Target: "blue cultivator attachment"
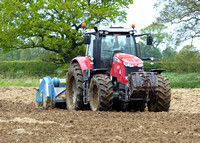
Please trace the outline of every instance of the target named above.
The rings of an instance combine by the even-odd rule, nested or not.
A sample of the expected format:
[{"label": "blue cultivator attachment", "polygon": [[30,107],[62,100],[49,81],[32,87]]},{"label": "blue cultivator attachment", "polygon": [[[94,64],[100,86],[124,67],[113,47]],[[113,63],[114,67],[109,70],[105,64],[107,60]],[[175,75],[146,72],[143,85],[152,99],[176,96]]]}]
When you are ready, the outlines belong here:
[{"label": "blue cultivator attachment", "polygon": [[66,79],[62,79],[54,78],[52,79],[48,76],[47,76],[43,78],[38,89],[37,88],[36,99],[35,97],[36,103],[36,108],[46,108],[44,109],[51,107],[55,107],[55,104],[58,103],[65,103],[65,99],[61,96],[64,95],[65,91]]}]

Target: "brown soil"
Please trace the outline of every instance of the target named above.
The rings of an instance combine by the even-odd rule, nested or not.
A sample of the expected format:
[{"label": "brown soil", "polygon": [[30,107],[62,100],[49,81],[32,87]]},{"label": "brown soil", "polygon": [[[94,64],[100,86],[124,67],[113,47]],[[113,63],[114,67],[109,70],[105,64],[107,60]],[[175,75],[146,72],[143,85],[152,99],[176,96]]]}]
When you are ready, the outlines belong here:
[{"label": "brown soil", "polygon": [[49,110],[37,109],[35,107],[34,100],[36,91],[32,88],[26,87],[0,87],[0,142],[6,143],[9,142],[45,142],[49,143],[54,142],[125,142],[139,142],[137,143],[146,142],[164,142],[168,143],[173,142],[191,142],[196,143],[200,142],[200,89],[172,89],[172,98],[171,107],[169,112],[154,113],[146,111],[144,112],[103,112],[81,111],[69,111],[65,109],[59,109],[57,108]]}]

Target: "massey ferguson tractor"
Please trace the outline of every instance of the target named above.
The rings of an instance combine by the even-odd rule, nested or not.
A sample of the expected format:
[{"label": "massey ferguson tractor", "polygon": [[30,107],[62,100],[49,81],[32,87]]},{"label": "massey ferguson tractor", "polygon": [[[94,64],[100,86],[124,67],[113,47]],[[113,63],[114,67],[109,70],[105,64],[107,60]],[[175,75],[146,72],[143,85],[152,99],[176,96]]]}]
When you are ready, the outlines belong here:
[{"label": "massey ferguson tractor", "polygon": [[[133,24],[132,28],[114,27],[99,29],[96,27],[92,30],[85,30],[84,44],[87,44],[86,57],[77,57],[72,60],[67,75],[66,84],[66,91],[62,84],[64,80],[60,79],[62,87],[57,93],[53,86],[59,87],[59,81],[53,80],[43,79],[42,86],[38,90],[36,97],[36,107],[44,106],[42,107],[54,106],[56,102],[66,102],[67,110],[83,110],[89,108],[93,111],[102,111],[119,110],[126,111],[130,110],[139,111],[144,111],[147,103],[149,111],[159,112],[160,111],[168,111],[170,106],[171,91],[170,84],[167,77],[161,74],[165,70],[159,69],[153,69],[149,71],[144,71],[143,60],[154,60],[151,58],[142,58],[140,55],[140,49],[136,43],[136,37],[147,36],[147,45],[152,45],[153,40],[151,34],[136,34]],[[60,94],[64,92],[65,90],[65,99],[59,99]],[[86,27],[84,23],[82,27]],[[49,88],[51,84],[52,88]],[[45,93],[41,93],[42,90]],[[51,95],[49,95],[51,91]]]}]

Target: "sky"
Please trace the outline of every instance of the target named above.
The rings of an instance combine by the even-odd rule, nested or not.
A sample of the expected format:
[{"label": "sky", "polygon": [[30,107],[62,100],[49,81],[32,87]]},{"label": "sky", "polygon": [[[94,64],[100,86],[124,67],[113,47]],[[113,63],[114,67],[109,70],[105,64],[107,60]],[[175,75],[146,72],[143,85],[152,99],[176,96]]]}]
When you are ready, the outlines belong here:
[{"label": "sky", "polygon": [[[116,25],[122,26],[125,27],[131,27],[131,24],[135,24],[135,28],[137,31],[137,33],[140,33],[140,29],[142,29],[148,26],[153,22],[155,21],[157,16],[159,16],[159,12],[154,9],[154,3],[157,1],[155,0],[134,0],[134,4],[129,5],[129,9],[126,10],[127,14],[128,12],[127,19],[126,23],[117,23]],[[191,40],[189,40],[185,42],[178,47],[177,50],[180,50],[183,46],[192,44],[191,43]],[[193,44],[200,50],[200,45],[198,44],[198,40],[195,40]],[[171,31],[174,29],[170,28],[168,29]]]},{"label": "sky", "polygon": [[144,28],[151,24],[154,20],[155,22],[155,17],[158,16],[158,12],[156,12],[153,8],[153,6],[156,1],[157,0],[134,0],[134,4],[129,5],[129,9],[126,10],[127,14],[128,12],[127,18],[127,22],[125,23],[116,24],[118,25],[126,27],[131,27],[131,24],[135,24],[135,28],[138,32],[139,34],[140,29]]}]

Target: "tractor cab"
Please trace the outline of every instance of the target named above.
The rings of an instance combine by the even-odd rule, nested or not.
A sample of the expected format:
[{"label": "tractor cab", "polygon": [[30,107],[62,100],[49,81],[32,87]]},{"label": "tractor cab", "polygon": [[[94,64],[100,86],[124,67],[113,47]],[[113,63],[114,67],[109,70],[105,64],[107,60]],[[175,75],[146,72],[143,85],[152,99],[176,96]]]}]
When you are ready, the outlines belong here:
[{"label": "tractor cab", "polygon": [[[86,31],[86,34],[84,38],[84,43],[89,45],[88,46],[87,48],[86,55],[90,58],[88,59],[92,59],[93,69],[104,69],[110,72],[110,69],[112,72],[112,69],[113,59],[117,60],[121,58],[119,57],[113,56],[117,53],[123,53],[121,59],[124,57],[131,57],[128,59],[134,59],[134,57],[139,57],[136,41],[136,37],[147,35],[147,41],[149,41],[149,45],[153,44],[152,43],[152,37],[148,35],[150,34],[135,35],[135,32],[134,27],[130,28],[118,27],[114,27],[98,29],[95,26],[94,30],[89,29],[91,30]],[[131,61],[133,62],[127,62],[133,65],[134,67],[135,61]],[[141,60],[137,65],[142,64]]]},{"label": "tractor cab", "polygon": [[[86,32],[87,36],[85,36],[85,40],[83,41],[90,41],[88,44],[86,55],[90,58],[92,58],[94,63],[93,68],[96,69],[105,69],[110,70],[112,66],[112,62],[114,54],[117,53],[124,53],[137,56],[137,49],[135,40],[134,35],[134,30],[129,28],[127,29],[126,29],[122,27],[109,27],[111,28],[97,29],[95,30],[97,31],[88,31]],[[90,39],[91,40],[86,40],[86,38]]]}]

